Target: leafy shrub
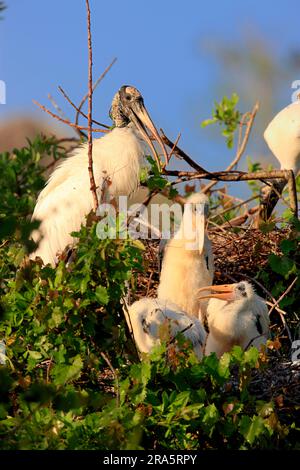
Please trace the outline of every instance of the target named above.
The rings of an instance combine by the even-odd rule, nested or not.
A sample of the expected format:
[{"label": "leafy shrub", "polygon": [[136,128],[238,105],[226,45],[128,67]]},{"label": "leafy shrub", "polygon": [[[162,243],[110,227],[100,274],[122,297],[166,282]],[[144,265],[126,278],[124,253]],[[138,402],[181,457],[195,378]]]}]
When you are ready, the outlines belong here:
[{"label": "leafy shrub", "polygon": [[[67,265],[62,259],[57,268],[43,267],[38,261],[20,264],[25,252],[22,243],[33,227],[26,219],[32,211],[36,194],[43,185],[43,171],[39,165],[40,157],[45,150],[55,154],[57,148],[54,140],[37,139],[26,148],[1,156],[1,170],[4,175],[1,206],[2,241],[0,248],[1,296],[0,313],[1,317],[0,336],[5,340],[7,360],[0,368],[0,449],[203,449],[294,448],[296,444],[294,417],[289,415],[283,423],[279,417],[275,402],[259,400],[249,392],[253,372],[267,367],[267,357],[253,348],[246,352],[236,347],[219,360],[213,354],[199,363],[186,340],[180,336],[169,347],[164,343],[140,362],[124,320],[121,301],[126,292],[127,283],[135,284],[134,272],[142,269],[141,244],[131,240],[99,240],[96,235],[96,223],[92,217],[77,235],[79,241],[73,261]],[[291,257],[295,246],[285,243],[284,256]]]}]

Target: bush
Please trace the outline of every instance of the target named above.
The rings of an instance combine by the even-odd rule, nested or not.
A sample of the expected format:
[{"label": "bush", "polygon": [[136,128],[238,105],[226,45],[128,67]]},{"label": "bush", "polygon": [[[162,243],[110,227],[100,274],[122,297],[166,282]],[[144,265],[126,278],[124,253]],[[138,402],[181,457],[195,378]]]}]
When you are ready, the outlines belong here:
[{"label": "bush", "polygon": [[[123,316],[122,301],[128,283],[136,284],[133,273],[143,269],[141,244],[131,240],[99,240],[96,235],[96,222],[91,218],[77,235],[79,241],[75,256],[68,266],[62,259],[57,268],[44,267],[38,262],[28,262],[19,267],[25,253],[33,248],[27,241],[33,225],[26,219],[32,212],[36,194],[44,183],[43,170],[39,164],[41,155],[46,151],[56,155],[57,147],[55,140],[38,139],[25,148],[0,157],[3,181],[0,217],[1,225],[0,267],[1,315],[0,336],[5,340],[7,360],[0,368],[0,449],[217,449],[294,448],[297,444],[297,427],[292,413],[281,420],[275,402],[257,399],[249,390],[253,374],[268,367],[267,356],[253,348],[244,353],[238,346],[218,360],[214,354],[198,362],[189,344],[180,336],[168,346],[164,343],[140,362],[138,358]],[[290,255],[295,246],[284,244],[285,256]]]}]

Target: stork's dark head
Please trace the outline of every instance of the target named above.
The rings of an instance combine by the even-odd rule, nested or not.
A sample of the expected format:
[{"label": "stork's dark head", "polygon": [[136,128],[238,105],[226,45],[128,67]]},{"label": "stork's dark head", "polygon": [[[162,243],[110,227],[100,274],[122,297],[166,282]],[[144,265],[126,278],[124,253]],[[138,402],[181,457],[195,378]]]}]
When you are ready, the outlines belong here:
[{"label": "stork's dark head", "polygon": [[146,130],[146,128],[151,132],[152,136],[156,139],[160,146],[166,158],[166,151],[160,136],[145,107],[143,98],[140,92],[134,87],[125,85],[121,87],[114,97],[112,103],[110,111],[110,117],[114,122],[116,127],[125,127],[131,124],[139,131],[151,149],[159,167],[162,165],[152,142]]}]

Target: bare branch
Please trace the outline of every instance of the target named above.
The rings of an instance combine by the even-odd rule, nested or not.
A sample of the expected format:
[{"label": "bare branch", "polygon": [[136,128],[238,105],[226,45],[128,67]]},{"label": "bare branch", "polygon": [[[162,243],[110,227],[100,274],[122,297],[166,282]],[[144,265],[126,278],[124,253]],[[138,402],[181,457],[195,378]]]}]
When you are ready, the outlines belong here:
[{"label": "bare branch", "polygon": [[[59,91],[62,93],[65,98],[74,109],[78,112],[85,118],[88,119],[88,116],[77,107],[72,101],[64,90],[61,86],[58,86]],[[92,118],[92,123],[103,127],[107,129],[109,129],[111,128],[107,125],[93,119]]]},{"label": "bare branch", "polygon": [[184,160],[193,168],[197,171],[209,174],[205,169],[198,164],[181,149],[167,137],[162,129],[160,129],[160,130],[162,134],[162,139],[165,144],[171,149],[172,149],[172,153],[174,153],[180,157]]},{"label": "bare branch", "polygon": [[[104,71],[96,81],[93,86],[93,92],[99,84],[103,79],[108,72],[114,64],[116,62],[117,58],[114,58],[107,68]],[[82,99],[78,107],[78,109],[75,120],[75,123],[78,124],[79,115],[82,108],[84,104],[88,97],[88,92]]]},{"label": "bare branch", "polygon": [[89,55],[88,66],[88,86],[89,90],[88,95],[88,169],[90,181],[90,189],[92,193],[93,198],[94,210],[96,212],[98,205],[97,190],[94,177],[93,168],[93,162],[92,151],[93,147],[92,132],[92,98],[93,94],[92,73],[92,64],[93,66],[92,57],[92,49],[91,26],[90,9],[89,0],[86,0],[87,20],[88,42],[88,51]]},{"label": "bare branch", "polygon": [[[87,127],[81,126],[71,122],[67,119],[64,119],[57,115],[53,113],[48,109],[44,106],[35,100],[33,100],[34,105],[35,104],[44,111],[51,116],[61,122],[73,128],[81,130],[85,130],[87,131],[90,129]],[[109,131],[105,129],[91,129],[92,131],[93,132],[108,133]]]}]

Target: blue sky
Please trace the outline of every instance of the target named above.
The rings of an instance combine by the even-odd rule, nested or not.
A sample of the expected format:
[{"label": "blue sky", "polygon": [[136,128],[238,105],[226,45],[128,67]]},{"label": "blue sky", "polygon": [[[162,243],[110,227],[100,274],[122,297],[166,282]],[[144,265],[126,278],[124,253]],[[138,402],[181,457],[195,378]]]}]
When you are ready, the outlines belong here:
[{"label": "blue sky", "polygon": [[[171,138],[182,132],[181,145],[205,166],[211,169],[222,169],[229,163],[231,154],[226,149],[221,138],[215,135],[213,139],[208,129],[200,129],[200,122],[211,114],[213,99],[221,99],[222,78],[230,87],[231,79],[230,72],[220,68],[212,56],[200,45],[212,42],[239,44],[244,31],[254,29],[268,43],[278,58],[300,46],[298,1],[240,0],[213,1],[187,0],[153,0],[149,1],[127,0],[102,1],[91,0],[94,55],[94,77],[98,76],[115,56],[119,59],[95,93],[94,100],[94,116],[106,121],[111,100],[116,90],[123,84],[132,84],[142,92],[149,111],[158,127],[162,127]],[[72,110],[58,95],[57,86],[62,85],[75,102],[79,102],[87,87],[86,13],[84,0],[5,0],[8,7],[0,24],[0,79],[5,81],[7,86],[7,105],[0,105],[1,120],[15,112],[34,112],[41,116],[32,103],[34,98],[50,107],[46,94],[51,93],[64,108],[68,115],[72,117]],[[290,81],[286,81],[280,91],[279,107],[289,103],[291,94]],[[300,79],[300,72],[294,79]]]}]

